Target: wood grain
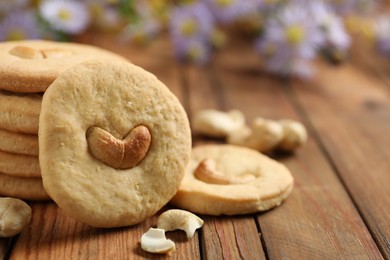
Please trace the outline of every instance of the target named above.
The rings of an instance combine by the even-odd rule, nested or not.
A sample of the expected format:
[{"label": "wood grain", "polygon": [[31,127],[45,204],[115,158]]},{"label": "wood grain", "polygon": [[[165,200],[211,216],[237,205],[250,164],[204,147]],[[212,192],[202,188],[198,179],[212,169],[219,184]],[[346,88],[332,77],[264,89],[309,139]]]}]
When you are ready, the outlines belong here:
[{"label": "wood grain", "polygon": [[366,223],[379,247],[386,258],[390,258],[390,190],[388,186],[390,182],[390,138],[388,138],[390,131],[390,100],[380,80],[365,73],[349,65],[336,69],[325,65],[320,67],[321,72],[311,86],[303,88],[294,83],[294,89],[303,107],[316,129],[323,143],[343,182]]},{"label": "wood grain", "polygon": [[[203,259],[266,259],[261,245],[260,236],[253,216],[248,215],[244,217],[204,217],[205,223],[201,230],[202,253]],[[192,66],[185,67],[185,81],[187,85],[186,89],[189,91],[190,101],[190,114],[194,116],[203,109],[222,109],[223,103],[218,87],[214,85],[215,81],[206,73],[212,68],[199,68]],[[201,145],[207,143],[219,143],[224,140],[216,140],[205,138],[195,133],[194,145]]]},{"label": "wood grain", "polygon": [[[295,178],[295,188],[292,194],[281,207],[259,215],[258,218],[266,249],[267,256],[272,259],[309,259],[318,258],[325,259],[354,258],[359,259],[382,258],[369,232],[344,187],[319,145],[313,137],[315,129],[310,129],[310,142],[294,155],[279,158],[292,172]],[[238,108],[251,117],[258,116],[269,118],[293,118],[301,120],[305,125],[309,124],[304,116],[300,114],[291,102],[290,93],[285,89],[290,86],[284,81],[267,76],[261,77],[250,68],[257,64],[256,58],[251,51],[243,46],[236,51],[231,51],[220,56],[216,72],[223,86],[228,105]],[[234,63],[225,61],[229,59],[236,61]],[[313,110],[312,106],[306,110]]]}]

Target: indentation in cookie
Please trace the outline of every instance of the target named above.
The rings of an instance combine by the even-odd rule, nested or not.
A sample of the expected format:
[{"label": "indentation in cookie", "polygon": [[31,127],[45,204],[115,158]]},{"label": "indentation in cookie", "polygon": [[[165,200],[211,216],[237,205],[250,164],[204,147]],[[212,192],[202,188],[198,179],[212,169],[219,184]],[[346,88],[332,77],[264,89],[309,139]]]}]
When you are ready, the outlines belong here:
[{"label": "indentation in cookie", "polygon": [[219,184],[223,185],[234,184],[241,184],[249,182],[257,178],[253,174],[249,173],[245,173],[238,175],[234,176],[230,176],[222,173],[217,170],[215,161],[212,159],[205,159],[199,163],[198,167],[195,169],[194,174],[196,178],[204,182],[211,184]]},{"label": "indentation in cookie", "polygon": [[71,51],[57,48],[43,49],[40,50],[25,46],[19,45],[12,48],[9,52],[10,54],[24,59],[34,59],[38,60],[39,59],[58,58],[71,55],[73,54]]},{"label": "indentation in cookie", "polygon": [[146,126],[141,125],[134,127],[121,141],[102,128],[95,126],[89,128],[86,134],[89,152],[98,160],[115,169],[128,169],[136,166],[145,158],[151,143],[151,135],[149,130]]}]

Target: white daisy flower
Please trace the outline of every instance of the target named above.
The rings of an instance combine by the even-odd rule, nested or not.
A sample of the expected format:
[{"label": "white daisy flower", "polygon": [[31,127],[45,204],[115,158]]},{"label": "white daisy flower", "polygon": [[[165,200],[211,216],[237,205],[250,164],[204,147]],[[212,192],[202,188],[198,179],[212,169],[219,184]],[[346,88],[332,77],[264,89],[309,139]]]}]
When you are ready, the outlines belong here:
[{"label": "white daisy flower", "polygon": [[90,19],[89,13],[87,8],[85,4],[74,0],[69,1],[61,0],[45,0],[40,6],[40,13],[45,20],[56,30],[71,34],[76,34],[80,33],[88,26]]}]

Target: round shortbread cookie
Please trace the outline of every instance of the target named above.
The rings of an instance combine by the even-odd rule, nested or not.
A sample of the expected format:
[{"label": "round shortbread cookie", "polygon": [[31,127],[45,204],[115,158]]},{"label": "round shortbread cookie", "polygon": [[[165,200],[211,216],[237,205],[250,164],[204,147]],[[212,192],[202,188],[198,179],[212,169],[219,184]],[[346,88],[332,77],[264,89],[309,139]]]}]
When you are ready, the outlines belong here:
[{"label": "round shortbread cookie", "polygon": [[0,171],[4,174],[21,177],[41,177],[41,175],[38,157],[24,155],[4,152],[0,150]]},{"label": "round shortbread cookie", "polygon": [[231,215],[252,213],[266,210],[279,205],[291,192],[293,185],[293,178],[289,171],[285,166],[270,158],[252,149],[230,145],[204,145],[193,148],[191,159],[178,192],[170,202],[179,207],[196,213],[212,215]]},{"label": "round shortbread cookie", "polygon": [[39,152],[38,137],[37,135],[24,134],[11,132],[6,130],[0,129],[0,150],[2,151],[19,154],[34,156],[38,156]]},{"label": "round shortbread cookie", "polygon": [[49,200],[50,198],[46,192],[43,186],[41,178],[31,178],[17,177],[11,176],[1,173],[0,174],[0,196],[7,196],[21,199],[30,200]]},{"label": "round shortbread cookie", "polygon": [[132,225],[140,222],[154,214],[172,198],[178,189],[190,157],[191,147],[191,136],[187,115],[176,97],[154,75],[130,63],[110,61],[90,61],[73,67],[57,78],[43,96],[39,133],[39,156],[44,186],[51,197],[67,214],[85,223],[98,227],[112,227]]},{"label": "round shortbread cookie", "polygon": [[105,58],[125,61],[125,58],[103,49],[88,45],[72,43],[68,43],[37,40],[27,40],[23,41],[12,41],[0,43],[0,76],[1,80],[0,85],[0,89],[16,92],[30,93],[35,92],[44,92],[51,83],[65,70],[75,65],[87,60],[99,58]]},{"label": "round shortbread cookie", "polygon": [[17,132],[29,134],[38,134],[39,117],[42,99],[42,95],[36,94],[23,94],[13,93],[6,91],[0,91],[0,128],[8,130],[13,132]]}]

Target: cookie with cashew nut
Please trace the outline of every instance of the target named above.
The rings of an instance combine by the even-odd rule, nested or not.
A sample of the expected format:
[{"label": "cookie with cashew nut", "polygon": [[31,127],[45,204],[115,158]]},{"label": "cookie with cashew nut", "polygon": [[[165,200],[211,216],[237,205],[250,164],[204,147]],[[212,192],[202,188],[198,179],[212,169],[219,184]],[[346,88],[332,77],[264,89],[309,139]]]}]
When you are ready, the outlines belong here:
[{"label": "cookie with cashew nut", "polygon": [[192,154],[190,162],[187,168],[186,173],[179,190],[170,202],[176,206],[196,213],[212,215],[232,215],[252,213],[260,211],[268,210],[279,205],[288,197],[292,190],[293,186],[293,178],[289,170],[282,164],[254,150],[244,147],[229,145],[204,145],[193,148]]},{"label": "cookie with cashew nut", "polygon": [[157,212],[172,198],[178,189],[190,157],[191,147],[191,135],[187,116],[179,101],[162,82],[150,73],[137,66],[123,62],[102,60],[82,63],[68,70],[55,80],[43,96],[39,132],[39,159],[44,187],[55,202],[70,216],[90,225],[98,227],[111,227],[126,226],[138,223]]},{"label": "cookie with cashew nut", "polygon": [[50,85],[62,72],[71,67],[84,61],[99,58],[115,59],[124,61],[124,58],[116,54],[106,50],[92,46],[74,43],[66,43],[38,40],[26,40],[24,41],[12,41],[0,43],[0,76],[1,80],[0,85],[0,89],[16,92],[30,93],[35,92],[44,92]]}]

